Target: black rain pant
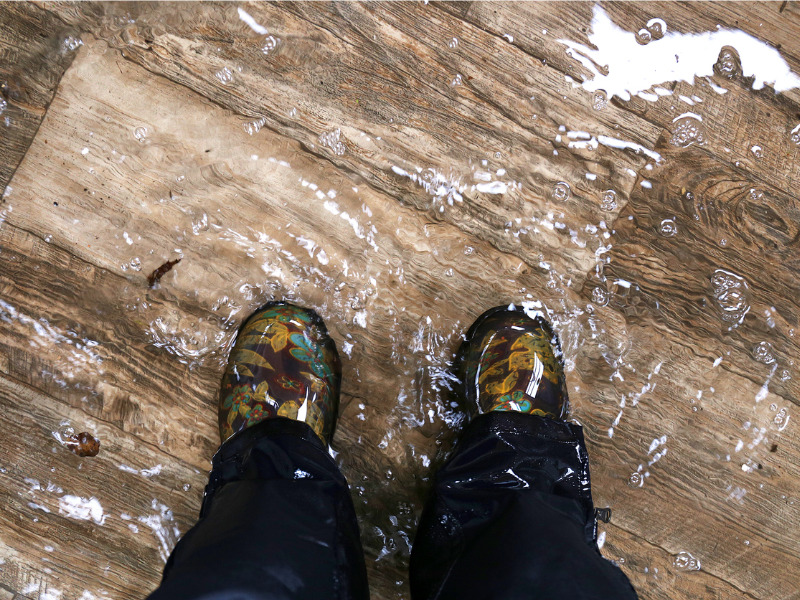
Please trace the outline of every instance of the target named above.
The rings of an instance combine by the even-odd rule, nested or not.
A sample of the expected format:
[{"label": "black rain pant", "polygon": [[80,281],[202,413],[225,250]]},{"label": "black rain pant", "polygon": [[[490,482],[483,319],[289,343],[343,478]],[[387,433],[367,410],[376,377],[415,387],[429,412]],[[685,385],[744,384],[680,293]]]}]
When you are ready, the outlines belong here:
[{"label": "black rain pant", "polygon": [[[585,600],[637,599],[626,575],[599,554],[596,544],[596,516],[591,498],[588,459],[580,426],[512,412],[496,412],[476,417],[463,431],[454,453],[437,474],[431,496],[424,509],[411,555],[410,580],[413,600],[482,600],[486,599]],[[366,571],[355,513],[346,481],[320,441],[305,423],[279,418],[262,421],[225,442],[215,456],[198,523],[180,539],[166,565],[161,585],[149,599],[226,600],[360,600],[368,598]]]}]

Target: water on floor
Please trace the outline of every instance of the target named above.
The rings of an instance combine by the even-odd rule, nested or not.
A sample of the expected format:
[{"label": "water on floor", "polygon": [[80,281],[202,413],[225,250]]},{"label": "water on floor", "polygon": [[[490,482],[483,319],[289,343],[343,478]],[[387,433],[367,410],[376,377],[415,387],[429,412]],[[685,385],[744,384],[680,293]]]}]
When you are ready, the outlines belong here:
[{"label": "water on floor", "polygon": [[[343,406],[333,452],[352,486],[376,598],[408,598],[405,569],[430,476],[466,418],[451,394],[457,384],[450,370],[455,349],[473,318],[492,305],[514,303],[552,320],[565,352],[572,418],[587,429],[597,503],[615,512],[598,545],[631,576],[642,597],[696,597],[695,582],[763,593],[746,564],[786,558],[786,524],[796,533],[798,481],[784,462],[799,448],[790,439],[796,383],[797,202],[792,196],[800,161],[800,119],[783,95],[800,88],[800,79],[779,50],[746,31],[725,27],[686,33],[663,14],[623,27],[597,5],[582,30],[536,28],[555,67],[532,78],[531,26],[482,31],[434,7],[341,9],[355,30],[374,32],[375,76],[341,68],[343,50],[314,21],[314,9],[226,5],[195,16],[178,7],[140,14],[106,5],[95,15],[64,7],[62,17],[77,28],[58,48],[76,54],[28,155],[4,193],[0,228],[31,231],[85,276],[86,290],[52,311],[9,290],[0,296],[0,317],[21,351],[49,356],[35,382],[71,409],[50,422],[51,440],[36,459],[53,475],[20,474],[17,491],[35,521],[58,516],[139,539],[152,584],[176,540],[192,523],[215,439],[214,390],[241,320],[270,298],[315,307],[335,336],[344,365]],[[404,73],[424,110],[403,115],[401,102],[291,89],[292,81],[333,77],[336,86],[378,86],[379,73]],[[47,573],[49,585],[15,574],[22,594],[60,598],[58,556],[49,544],[38,567],[14,550],[2,560]],[[105,460],[110,473],[141,492],[131,500],[61,471]],[[83,583],[85,598],[137,595],[100,575]],[[66,457],[83,431],[101,444],[96,458]],[[416,45],[406,11],[419,19],[430,10],[430,37]],[[28,277],[45,286],[48,265],[36,263]],[[4,261],[26,262],[25,249],[3,249]],[[101,567],[122,573],[124,560],[115,554]],[[122,432],[150,448],[139,457]],[[779,598],[785,589],[771,579],[763,584]],[[67,156],[63,164],[44,167],[52,156]]]}]

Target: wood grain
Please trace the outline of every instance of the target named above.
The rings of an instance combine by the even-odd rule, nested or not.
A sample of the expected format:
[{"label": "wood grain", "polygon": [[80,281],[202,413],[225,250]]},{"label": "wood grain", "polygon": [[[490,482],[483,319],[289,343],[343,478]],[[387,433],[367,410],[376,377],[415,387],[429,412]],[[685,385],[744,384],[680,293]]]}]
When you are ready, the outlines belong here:
[{"label": "wood grain", "polygon": [[0,127],[2,131],[0,138],[0,189],[4,190],[37,131],[46,110],[56,91],[58,81],[74,56],[68,45],[69,36],[76,30],[67,25],[56,16],[27,3],[9,3],[3,10],[0,19],[0,109]]},{"label": "wood grain", "polygon": [[[235,330],[248,313],[271,298],[285,298],[316,308],[327,322],[344,362],[343,398],[334,446],[356,501],[374,598],[407,598],[407,555],[431,476],[465,417],[451,401],[450,361],[466,327],[486,307],[539,299],[560,333],[567,360],[573,417],[586,427],[597,504],[614,508],[601,551],[622,566],[643,598],[796,598],[800,582],[800,449],[791,417],[797,400],[798,243],[798,151],[786,134],[800,120],[796,92],[753,91],[741,78],[664,85],[674,93],[655,102],[612,100],[600,111],[579,84],[588,74],[555,40],[588,41],[593,5],[581,3],[281,3],[259,4],[44,3],[0,6],[3,42],[20,48],[6,63],[30,81],[32,120],[14,130],[0,164],[12,186],[0,206],[0,416],[6,434],[0,443],[1,597],[141,597],[158,583],[165,553],[195,519],[211,455],[218,444],[215,410],[217,387]],[[773,44],[797,73],[797,7],[772,3],[679,4],[604,4],[613,21],[632,32],[656,15],[681,32],[736,26]],[[700,95],[706,142],[685,148],[671,144],[679,96]],[[719,268],[740,277],[749,311],[739,321],[724,320],[712,279]],[[77,458],[55,439],[67,427],[92,433],[102,442],[97,458]],[[631,150],[571,143],[570,131],[639,144],[664,160]],[[53,58],[44,49],[65,34],[83,40],[74,53]],[[93,497],[103,509],[97,520],[74,518],[69,502],[90,506]],[[167,261],[182,259],[152,287],[147,276]],[[257,34],[238,17],[239,5],[269,32]],[[602,206],[607,189],[616,191],[616,207]],[[664,219],[672,219],[674,236],[662,233]],[[566,199],[555,193],[558,183],[570,185]]]}]

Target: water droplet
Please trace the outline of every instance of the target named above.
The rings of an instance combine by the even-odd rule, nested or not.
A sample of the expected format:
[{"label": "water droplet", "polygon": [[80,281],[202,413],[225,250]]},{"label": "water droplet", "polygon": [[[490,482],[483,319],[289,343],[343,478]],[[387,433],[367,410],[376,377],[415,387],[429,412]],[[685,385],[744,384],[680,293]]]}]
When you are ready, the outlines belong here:
[{"label": "water droplet", "polygon": [[345,144],[341,141],[341,130],[338,128],[329,132],[321,134],[319,138],[319,143],[323,146],[330,148],[336,156],[340,156],[344,154],[346,150]]},{"label": "water droplet", "polygon": [[457,49],[459,42],[458,38],[454,37],[448,42],[448,47],[453,50]]},{"label": "water droplet", "polygon": [[4,99],[0,97],[0,115],[6,110],[7,106],[7,101]]},{"label": "water droplet", "polygon": [[470,255],[474,252],[474,248],[470,246],[466,246],[464,249],[464,254],[466,255]]},{"label": "water droplet", "polygon": [[277,46],[280,40],[271,35],[267,35],[264,40],[261,49],[262,53],[266,55],[273,51]]},{"label": "water droplet", "polygon": [[701,569],[701,565],[700,561],[687,551],[682,551],[675,555],[673,563],[676,569],[680,571],[698,571]]},{"label": "water droplet", "polygon": [[614,211],[617,207],[617,194],[614,190],[610,189],[604,192],[601,204],[601,209],[605,211]]},{"label": "water droplet", "polygon": [[221,83],[226,84],[231,83],[233,79],[233,73],[230,68],[225,67],[214,74]]},{"label": "water droplet", "polygon": [[135,271],[141,271],[141,262],[139,258],[138,257],[134,257],[130,262],[129,264],[131,269]]},{"label": "water droplet", "polygon": [[747,313],[751,309],[749,298],[749,289],[745,279],[731,272],[718,268],[712,275],[710,279],[714,295],[722,320],[732,324],[731,328],[736,327],[742,323]]},{"label": "water droplet", "polygon": [[603,90],[598,90],[594,92],[592,99],[592,106],[594,110],[602,110],[607,107],[608,102],[607,93]]},{"label": "water droplet", "polygon": [[628,485],[632,487],[642,487],[644,483],[644,478],[641,472],[635,472],[630,475],[628,482]]},{"label": "water droplet", "polygon": [[571,196],[571,189],[568,183],[562,181],[557,183],[556,184],[553,189],[552,196],[554,200],[561,201],[567,201]]},{"label": "water droplet", "polygon": [[713,66],[714,73],[722,77],[730,79],[742,74],[741,60],[737,51],[733,47],[725,46],[721,50],[717,61]]},{"label": "water droplet", "polygon": [[763,155],[763,151],[761,146],[757,145],[753,145],[750,149],[750,150],[754,156],[758,159],[762,158]]},{"label": "water droplet", "polygon": [[673,237],[677,232],[677,226],[674,218],[667,218],[661,221],[659,229],[659,233],[664,237]]},{"label": "water droplet", "polygon": [[647,28],[642,28],[636,33],[635,37],[637,42],[641,45],[647,45],[652,39],[652,34]]},{"label": "water droplet", "polygon": [[659,18],[653,18],[647,22],[646,26],[651,35],[653,40],[657,40],[663,38],[667,30],[667,26],[664,20]]},{"label": "water droplet", "polygon": [[462,78],[461,74],[456,74],[456,75],[451,82],[450,86],[458,86],[462,84]]},{"label": "water droplet", "polygon": [[673,131],[670,143],[675,146],[685,148],[690,146],[695,143],[700,144],[705,144],[705,134],[702,123],[696,116],[688,115],[675,119],[673,126]]},{"label": "water droplet", "polygon": [[188,492],[191,488],[191,484],[187,483],[183,485],[182,488],[184,492]]},{"label": "water droplet", "polygon": [[140,142],[144,142],[147,138],[148,132],[147,127],[141,126],[135,129],[133,133],[134,137]]},{"label": "water droplet", "polygon": [[597,285],[592,291],[592,301],[596,304],[601,306],[605,306],[609,303],[610,295],[607,290]]},{"label": "water droplet", "polygon": [[754,359],[759,362],[766,364],[770,364],[775,362],[772,345],[769,342],[763,341],[753,347],[752,354]]}]

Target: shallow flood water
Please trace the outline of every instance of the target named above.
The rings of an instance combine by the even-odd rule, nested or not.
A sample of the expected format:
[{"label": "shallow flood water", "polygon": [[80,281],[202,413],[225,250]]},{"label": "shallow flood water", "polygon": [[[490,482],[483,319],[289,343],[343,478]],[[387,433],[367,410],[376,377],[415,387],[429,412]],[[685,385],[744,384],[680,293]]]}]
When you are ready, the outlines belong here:
[{"label": "shallow flood water", "polygon": [[[41,59],[66,64],[55,95],[0,204],[0,360],[6,429],[16,432],[0,447],[0,486],[13,500],[0,516],[10,527],[0,559],[0,583],[17,593],[44,598],[135,597],[155,585],[173,544],[194,522],[211,457],[218,443],[215,406],[218,383],[240,322],[267,300],[284,299],[316,309],[328,324],[343,360],[343,395],[333,451],[354,492],[374,598],[408,598],[406,568],[416,526],[433,471],[446,455],[465,417],[453,395],[452,357],[474,317],[493,305],[515,303],[549,318],[560,336],[566,359],[572,419],[584,426],[592,462],[595,503],[614,510],[599,539],[602,553],[623,567],[642,598],[789,597],[796,591],[799,475],[795,426],[800,207],[795,196],[800,168],[800,63],[776,5],[696,10],[672,5],[476,4],[467,9],[406,3],[311,5],[62,5],[28,9],[58,16]],[[29,126],[17,116],[23,95],[10,95],[0,112],[8,131]],[[76,456],[69,443],[85,431],[100,442],[96,458]],[[17,72],[6,89],[24,89],[29,75]]]}]

